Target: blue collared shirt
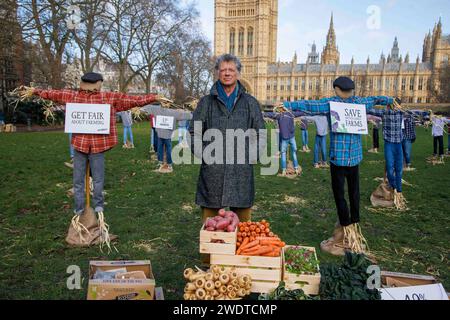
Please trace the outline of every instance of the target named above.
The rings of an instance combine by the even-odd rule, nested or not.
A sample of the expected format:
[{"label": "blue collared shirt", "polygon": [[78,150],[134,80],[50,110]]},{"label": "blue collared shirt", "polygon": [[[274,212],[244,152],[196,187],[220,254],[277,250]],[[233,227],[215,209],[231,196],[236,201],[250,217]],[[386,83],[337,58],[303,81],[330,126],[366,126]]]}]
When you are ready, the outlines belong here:
[{"label": "blue collared shirt", "polygon": [[[330,130],[330,160],[334,165],[351,167],[359,165],[363,158],[362,145],[362,140],[361,135],[353,134],[335,133]],[[329,116],[330,112],[330,102],[338,102],[345,103],[362,104],[366,105],[367,111],[372,110],[375,105],[385,105],[393,103],[393,98],[381,96],[371,97],[358,97],[354,96],[347,99],[343,99],[337,96],[329,98],[325,98],[320,100],[304,100],[293,102],[285,102],[284,104],[286,107],[295,111],[301,111],[315,115],[325,115]]]},{"label": "blue collared shirt", "polygon": [[383,132],[384,140],[391,143],[401,143],[403,140],[403,133],[402,129],[403,117],[403,112],[399,110],[371,109],[370,114],[377,116],[382,117],[383,128]]}]

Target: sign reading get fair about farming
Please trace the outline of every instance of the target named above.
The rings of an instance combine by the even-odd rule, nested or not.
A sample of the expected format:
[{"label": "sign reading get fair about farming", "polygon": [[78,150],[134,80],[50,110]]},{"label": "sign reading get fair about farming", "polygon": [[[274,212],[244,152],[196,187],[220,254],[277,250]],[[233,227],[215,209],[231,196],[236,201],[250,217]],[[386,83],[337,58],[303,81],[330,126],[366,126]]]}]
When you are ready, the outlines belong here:
[{"label": "sign reading get fair about farming", "polygon": [[107,104],[89,104],[67,103],[66,107],[65,124],[65,133],[95,134],[110,134],[110,117],[111,107]]},{"label": "sign reading get fair about farming", "polygon": [[362,134],[368,134],[366,107],[365,105],[351,104],[346,103],[330,102],[330,112],[332,131],[336,133]]}]

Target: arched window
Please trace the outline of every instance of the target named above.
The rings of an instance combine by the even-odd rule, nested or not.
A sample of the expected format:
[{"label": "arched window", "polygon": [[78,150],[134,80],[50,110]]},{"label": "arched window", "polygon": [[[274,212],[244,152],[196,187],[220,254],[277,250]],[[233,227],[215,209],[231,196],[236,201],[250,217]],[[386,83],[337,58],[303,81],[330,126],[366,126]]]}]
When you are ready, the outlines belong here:
[{"label": "arched window", "polygon": [[236,29],[232,28],[230,30],[230,48],[229,52],[234,55],[235,53],[235,30]]},{"label": "arched window", "polygon": [[242,28],[239,29],[238,46],[238,55],[243,56],[244,54],[244,29]]},{"label": "arched window", "polygon": [[253,56],[253,46],[254,32],[252,27],[250,27],[248,28],[247,41],[247,55],[249,56]]}]

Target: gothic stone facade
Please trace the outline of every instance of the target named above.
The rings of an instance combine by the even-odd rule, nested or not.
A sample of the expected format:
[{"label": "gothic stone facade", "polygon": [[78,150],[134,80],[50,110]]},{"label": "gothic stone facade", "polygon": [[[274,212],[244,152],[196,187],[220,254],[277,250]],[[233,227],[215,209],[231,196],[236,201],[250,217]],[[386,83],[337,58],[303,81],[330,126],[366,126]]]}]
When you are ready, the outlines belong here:
[{"label": "gothic stone facade", "polygon": [[296,53],[291,62],[276,62],[278,6],[278,0],[215,0],[215,54],[233,53],[240,57],[243,63],[242,81],[249,91],[263,103],[270,104],[283,100],[316,99],[333,95],[332,83],[336,77],[344,75],[352,77],[356,81],[358,95],[387,95],[401,97],[406,103],[433,103],[432,91],[438,87],[439,69],[448,62],[450,54],[450,35],[442,35],[442,25],[441,21],[425,36],[422,59],[410,62],[409,53],[403,58],[400,54],[397,37],[387,59],[383,53],[377,63],[371,63],[369,58],[365,64],[356,64],[352,58],[351,64],[341,64],[332,15],[326,43],[321,54],[318,54],[315,43],[306,63],[298,63]]}]

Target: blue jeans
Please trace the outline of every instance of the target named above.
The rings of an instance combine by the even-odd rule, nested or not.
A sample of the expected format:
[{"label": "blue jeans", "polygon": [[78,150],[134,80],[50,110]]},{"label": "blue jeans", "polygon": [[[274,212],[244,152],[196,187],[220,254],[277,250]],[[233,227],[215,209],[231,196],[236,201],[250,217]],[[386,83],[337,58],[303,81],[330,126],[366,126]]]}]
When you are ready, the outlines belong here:
[{"label": "blue jeans", "polygon": [[327,145],[326,140],[326,136],[322,136],[316,135],[314,151],[314,164],[319,164],[319,152],[321,153],[322,157],[322,161],[325,162],[327,161],[326,150]]},{"label": "blue jeans", "polygon": [[406,165],[410,165],[411,163],[412,142],[411,140],[410,140],[403,140],[402,143],[403,154],[405,161]]},{"label": "blue jeans", "polygon": [[172,143],[171,139],[163,139],[158,137],[158,145],[157,150],[158,156],[158,160],[161,164],[164,160],[164,145],[165,147],[167,164],[172,166],[172,159],[171,155],[172,149]]},{"label": "blue jeans", "polygon": [[71,142],[72,138],[72,133],[69,133],[69,148],[70,156],[73,160],[74,156],[74,150],[73,146]]},{"label": "blue jeans", "polygon": [[132,130],[131,126],[124,126],[124,134],[123,132],[124,136],[123,135],[124,139],[124,142],[122,143],[126,144],[128,135],[129,133],[130,141],[134,146],[134,144]]},{"label": "blue jeans", "polygon": [[299,166],[297,155],[297,147],[295,137],[292,137],[294,138],[284,140],[284,138],[281,142],[281,162],[282,170],[285,170],[287,167],[287,151],[289,144],[291,147],[291,153],[292,159],[294,166],[294,168],[298,168]]},{"label": "blue jeans", "polygon": [[74,186],[75,214],[81,215],[85,208],[85,181],[87,164],[89,161],[90,170],[92,174],[94,188],[93,192],[92,205],[96,212],[104,212],[104,198],[103,194],[105,173],[105,163],[104,152],[93,154],[92,153],[86,154],[75,150],[74,157],[74,161],[73,182]]},{"label": "blue jeans", "polygon": [[303,146],[308,146],[309,142],[308,139],[309,135],[308,134],[308,130],[301,130],[302,134],[302,140]]},{"label": "blue jeans", "polygon": [[185,139],[186,141],[187,137],[188,128],[190,127],[186,126],[180,126],[178,129],[179,134],[178,137],[178,143],[181,144]]},{"label": "blue jeans", "polygon": [[386,168],[388,180],[391,187],[395,189],[399,192],[402,192],[402,184],[403,162],[403,152],[401,143],[392,143],[385,141],[385,154]]}]

